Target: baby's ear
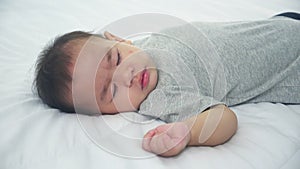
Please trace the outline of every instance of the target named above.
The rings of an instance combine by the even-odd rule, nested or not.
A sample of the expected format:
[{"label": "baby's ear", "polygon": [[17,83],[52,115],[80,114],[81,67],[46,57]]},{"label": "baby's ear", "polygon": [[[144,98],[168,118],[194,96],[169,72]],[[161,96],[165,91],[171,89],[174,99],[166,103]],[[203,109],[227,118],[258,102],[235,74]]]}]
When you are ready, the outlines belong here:
[{"label": "baby's ear", "polygon": [[132,43],[130,40],[126,40],[119,37],[110,33],[111,32],[105,31],[104,34],[105,38],[109,40],[115,41],[122,42],[129,44],[133,44]]}]

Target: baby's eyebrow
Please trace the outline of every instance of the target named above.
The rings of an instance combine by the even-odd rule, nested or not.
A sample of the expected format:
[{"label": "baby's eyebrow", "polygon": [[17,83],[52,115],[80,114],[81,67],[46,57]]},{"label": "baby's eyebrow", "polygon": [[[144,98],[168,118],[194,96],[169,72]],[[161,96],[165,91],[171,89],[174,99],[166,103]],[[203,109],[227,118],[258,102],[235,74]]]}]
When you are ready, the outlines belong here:
[{"label": "baby's eyebrow", "polygon": [[106,54],[107,56],[107,61],[110,62],[112,57],[111,55],[111,51],[112,51],[110,47],[109,52],[108,50]]}]

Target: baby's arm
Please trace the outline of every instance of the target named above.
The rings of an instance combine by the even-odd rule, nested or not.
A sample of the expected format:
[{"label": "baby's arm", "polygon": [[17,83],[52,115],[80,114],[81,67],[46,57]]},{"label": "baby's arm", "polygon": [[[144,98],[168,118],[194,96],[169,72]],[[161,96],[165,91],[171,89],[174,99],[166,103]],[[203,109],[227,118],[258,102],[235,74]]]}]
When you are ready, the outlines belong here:
[{"label": "baby's arm", "polygon": [[217,105],[203,112],[184,121],[180,122],[171,123],[162,125],[154,129],[149,131],[144,137],[143,144],[143,148],[148,151],[164,156],[173,156],[179,154],[187,146],[196,146],[200,145],[211,146],[215,146],[223,143],[230,139],[233,136],[237,129],[237,119],[233,111],[224,105]]}]

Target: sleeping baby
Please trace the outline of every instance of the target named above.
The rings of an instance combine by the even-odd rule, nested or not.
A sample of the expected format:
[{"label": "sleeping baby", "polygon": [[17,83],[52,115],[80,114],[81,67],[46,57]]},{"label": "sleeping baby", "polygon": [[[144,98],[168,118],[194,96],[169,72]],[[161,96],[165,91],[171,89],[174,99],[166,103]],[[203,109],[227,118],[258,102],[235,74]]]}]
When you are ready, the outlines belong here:
[{"label": "sleeping baby", "polygon": [[244,103],[265,102],[300,103],[300,22],[292,16],[299,17],[299,14],[292,13],[286,13],[267,20],[236,22],[213,23],[209,22],[195,22],[165,29],[159,32],[135,41],[124,40],[108,32],[102,35],[79,31],[71,32],[59,37],[51,44],[41,52],[37,64],[35,84],[39,95],[43,102],[52,107],[68,113],[78,113],[91,115],[112,114],[134,111],[140,114],[162,120],[167,122],[147,132],[144,137],[142,147],[147,151],[163,156],[175,156],[184,150],[186,146],[214,146],[222,144],[229,140],[237,130],[237,119],[235,113],[227,107]]}]

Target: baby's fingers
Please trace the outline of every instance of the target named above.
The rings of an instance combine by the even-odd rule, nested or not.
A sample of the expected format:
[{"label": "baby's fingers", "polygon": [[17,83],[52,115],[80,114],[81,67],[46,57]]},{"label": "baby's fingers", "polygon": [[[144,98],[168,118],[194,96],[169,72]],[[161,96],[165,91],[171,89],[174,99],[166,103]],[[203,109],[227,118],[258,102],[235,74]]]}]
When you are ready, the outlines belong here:
[{"label": "baby's fingers", "polygon": [[127,43],[128,44],[132,44],[131,40],[129,40],[123,39],[115,35],[114,35],[107,31],[105,31],[104,34],[105,38],[109,40],[121,42]]},{"label": "baby's fingers", "polygon": [[147,151],[151,152],[150,145],[150,141],[151,143],[152,138],[155,134],[155,129],[151,129],[153,130],[148,131],[144,136],[142,144],[142,148]]},{"label": "baby's fingers", "polygon": [[153,153],[158,154],[162,154],[168,151],[170,148],[169,144],[171,143],[172,145],[172,141],[171,139],[168,135],[164,134],[162,134],[158,136],[154,136],[151,141],[150,144],[150,148]]},{"label": "baby's fingers", "polygon": [[104,34],[105,38],[110,39],[108,40],[113,40],[121,42],[125,41],[125,40],[115,35],[114,35],[107,31],[105,31]]}]

